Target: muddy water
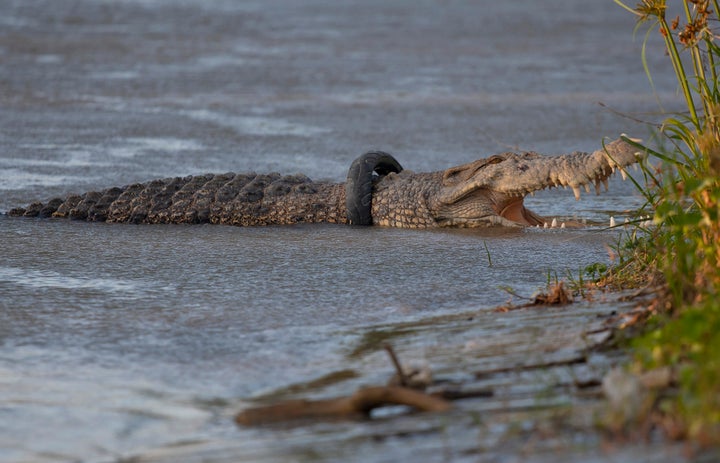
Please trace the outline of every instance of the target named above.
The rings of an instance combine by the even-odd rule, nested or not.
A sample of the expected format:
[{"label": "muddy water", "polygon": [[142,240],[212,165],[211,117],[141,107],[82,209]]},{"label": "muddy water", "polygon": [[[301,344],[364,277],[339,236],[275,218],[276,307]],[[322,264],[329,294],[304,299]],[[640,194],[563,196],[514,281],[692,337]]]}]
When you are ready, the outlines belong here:
[{"label": "muddy water", "polygon": [[[497,314],[487,310],[512,298],[502,286],[528,297],[550,279],[608,259],[607,247],[618,234],[595,226],[584,230],[468,231],[421,232],[327,226],[244,229],[214,226],[131,226],[0,218],[0,461],[110,461],[143,454],[149,460],[245,461],[402,460],[421,450],[431,461],[527,458],[521,434],[506,433],[524,420],[520,415],[539,395],[531,388],[521,393],[512,413],[478,421],[468,413],[426,419],[402,417],[383,422],[240,431],[231,423],[233,412],[259,398],[333,373],[352,371],[348,379],[300,395],[347,394],[359,385],[384,381],[391,371],[378,342],[394,338],[403,356],[431,363],[445,378],[466,380],[480,368],[574,354],[583,344],[578,332],[618,306],[594,305],[567,312]],[[598,102],[637,117],[655,109],[632,38],[632,18],[611,2],[558,0],[540,2],[404,1],[337,2],[162,0],[0,0],[0,211],[38,199],[153,178],[207,172],[246,171],[303,172],[314,178],[342,181],[352,158],[374,147],[394,153],[408,170],[438,170],[512,147],[551,153],[597,149],[601,139],[626,132],[643,138],[646,128],[599,107]],[[620,220],[641,203],[630,185],[613,180],[610,193],[576,202],[568,191],[543,193],[528,201],[537,212],[606,223],[612,215]],[[557,441],[568,459],[601,455],[596,439],[588,437]],[[658,93],[664,96],[674,91],[667,74],[655,74]],[[553,443],[534,456],[551,460]],[[650,54],[653,68],[664,57]],[[621,454],[630,462],[638,449]],[[514,381],[495,377],[503,388]],[[475,412],[493,405],[471,404]],[[596,360],[605,368],[613,359]]]}]

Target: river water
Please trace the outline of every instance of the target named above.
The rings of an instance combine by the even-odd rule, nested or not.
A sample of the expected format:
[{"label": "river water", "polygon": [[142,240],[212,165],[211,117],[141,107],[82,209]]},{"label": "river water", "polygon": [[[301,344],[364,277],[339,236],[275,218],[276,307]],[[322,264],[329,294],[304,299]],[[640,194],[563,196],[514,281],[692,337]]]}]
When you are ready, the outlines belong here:
[{"label": "river water", "polygon": [[[392,152],[406,168],[418,171],[439,170],[511,148],[553,153],[597,150],[603,137],[647,136],[648,128],[613,111],[648,120],[657,107],[639,59],[640,39],[633,40],[633,18],[611,1],[568,0],[489,2],[454,0],[391,1],[69,0],[0,0],[0,211],[55,196],[169,176],[232,171],[304,173],[315,179],[342,181],[352,159],[371,148]],[[0,217],[0,461],[112,461],[174,449],[173,462],[191,458],[195,446],[214,449],[217,461],[398,461],[413,454],[401,441],[379,439],[369,424],[247,431],[233,425],[232,414],[258,397],[340,371],[353,370],[352,378],[322,392],[343,394],[388,375],[392,371],[378,344],[361,356],[356,349],[374,332],[471,313],[478,322],[461,336],[451,329],[426,329],[407,342],[406,355],[451,367],[461,352],[438,354],[441,345],[478,346],[478,340],[512,338],[520,350],[495,342],[494,362],[531,354],[549,319],[529,314],[499,315],[488,310],[511,299],[504,286],[528,296],[554,278],[596,262],[609,263],[608,250],[620,233],[595,226],[580,230],[415,231],[321,225],[245,229],[221,226],[131,226]],[[643,203],[629,182],[612,181],[609,193],[575,201],[571,192],[554,190],[527,200],[536,213],[577,217],[597,224],[620,219]],[[410,441],[431,461],[448,461],[447,435],[422,429],[422,418],[407,425],[424,437]],[[658,51],[648,55],[659,96],[672,98],[675,91]],[[596,318],[596,309],[584,308],[568,320],[580,326]],[[477,461],[477,453],[454,453],[455,460]],[[507,448],[496,461],[510,461]]]}]

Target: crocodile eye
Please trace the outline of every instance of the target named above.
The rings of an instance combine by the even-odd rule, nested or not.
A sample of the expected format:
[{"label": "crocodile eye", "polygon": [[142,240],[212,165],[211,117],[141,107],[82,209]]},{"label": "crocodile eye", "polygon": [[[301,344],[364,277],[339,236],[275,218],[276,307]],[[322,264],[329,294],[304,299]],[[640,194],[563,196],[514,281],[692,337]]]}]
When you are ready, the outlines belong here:
[{"label": "crocodile eye", "polygon": [[505,160],[506,156],[502,155],[494,155],[487,158],[477,160],[470,163],[448,169],[443,174],[443,185],[451,185],[467,181],[489,165],[499,163]]}]

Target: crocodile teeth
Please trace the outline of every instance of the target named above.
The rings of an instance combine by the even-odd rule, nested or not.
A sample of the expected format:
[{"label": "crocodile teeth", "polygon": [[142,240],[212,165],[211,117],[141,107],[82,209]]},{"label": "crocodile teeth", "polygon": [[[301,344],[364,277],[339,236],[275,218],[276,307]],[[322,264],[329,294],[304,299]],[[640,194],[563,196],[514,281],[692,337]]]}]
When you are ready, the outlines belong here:
[{"label": "crocodile teeth", "polygon": [[586,193],[590,194],[590,185],[586,183],[585,185],[584,183],[584,186]]},{"label": "crocodile teeth", "polygon": [[599,180],[595,180],[594,184],[596,195],[600,195],[600,182]]},{"label": "crocodile teeth", "polygon": [[622,169],[619,169],[623,180],[627,180],[627,174],[625,170],[621,168]]},{"label": "crocodile teeth", "polygon": [[572,187],[574,193],[575,199],[579,201],[580,199],[581,191],[579,187],[575,186]]},{"label": "crocodile teeth", "polygon": [[551,221],[551,226],[549,227],[553,228],[557,228],[558,227],[558,223],[556,218],[553,218],[552,223]]},{"label": "crocodile teeth", "polygon": [[602,182],[604,186],[606,192],[609,191],[609,183],[607,177],[606,177],[602,179]]}]

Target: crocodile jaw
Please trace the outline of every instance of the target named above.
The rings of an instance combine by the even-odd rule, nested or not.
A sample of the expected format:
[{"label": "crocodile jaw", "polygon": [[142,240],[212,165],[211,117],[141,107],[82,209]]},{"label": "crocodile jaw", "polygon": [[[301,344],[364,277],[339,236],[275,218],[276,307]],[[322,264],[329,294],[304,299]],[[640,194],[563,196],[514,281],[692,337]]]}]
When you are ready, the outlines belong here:
[{"label": "crocodile jaw", "polygon": [[471,228],[495,226],[517,227],[536,226],[542,226],[546,220],[524,206],[524,197],[519,195],[509,196],[501,193],[479,189],[452,203],[447,203],[438,205],[435,212],[435,219],[438,226],[443,227]]},{"label": "crocodile jaw", "polygon": [[572,188],[576,199],[580,200],[580,191],[584,188],[588,193],[593,184],[598,195],[602,184],[607,188],[607,180],[617,170],[625,177],[624,168],[644,159],[644,153],[638,152],[636,148],[620,139],[607,144],[603,148],[592,153],[575,153],[557,156],[543,156],[533,152],[519,153],[504,153],[446,170],[443,174],[443,185],[433,202],[438,226],[471,227],[500,225],[505,226],[524,226],[545,225],[545,219],[524,207],[523,201],[526,195],[538,191],[560,186]]}]

